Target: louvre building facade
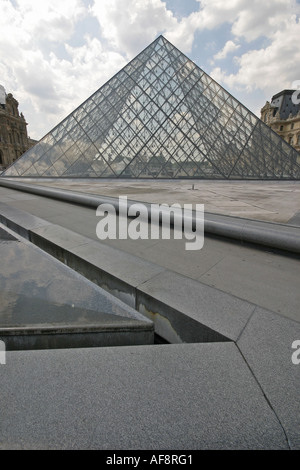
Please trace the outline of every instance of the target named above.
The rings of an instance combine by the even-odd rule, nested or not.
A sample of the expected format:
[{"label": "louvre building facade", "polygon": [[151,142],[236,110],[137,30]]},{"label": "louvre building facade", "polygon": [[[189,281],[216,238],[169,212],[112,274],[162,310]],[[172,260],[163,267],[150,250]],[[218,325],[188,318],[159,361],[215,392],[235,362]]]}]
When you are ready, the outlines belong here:
[{"label": "louvre building facade", "polygon": [[4,176],[24,177],[165,178],[256,179],[300,179],[300,154],[163,37],[159,37],[11,166],[5,171]]}]

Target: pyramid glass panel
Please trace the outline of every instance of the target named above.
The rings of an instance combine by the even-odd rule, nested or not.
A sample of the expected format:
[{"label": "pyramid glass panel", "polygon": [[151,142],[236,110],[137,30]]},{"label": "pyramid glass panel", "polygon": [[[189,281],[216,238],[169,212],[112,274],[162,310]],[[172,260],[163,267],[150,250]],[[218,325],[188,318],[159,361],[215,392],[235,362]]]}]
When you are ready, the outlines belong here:
[{"label": "pyramid glass panel", "polygon": [[275,179],[279,178],[300,179],[300,155],[252,113],[161,35],[34,146],[5,171],[2,176],[32,177],[155,178]]}]

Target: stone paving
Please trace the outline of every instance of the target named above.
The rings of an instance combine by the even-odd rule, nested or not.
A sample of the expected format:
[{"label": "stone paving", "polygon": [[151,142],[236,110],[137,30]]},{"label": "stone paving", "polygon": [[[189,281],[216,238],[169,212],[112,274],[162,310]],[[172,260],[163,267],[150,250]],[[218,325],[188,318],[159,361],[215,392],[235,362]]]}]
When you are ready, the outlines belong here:
[{"label": "stone paving", "polygon": [[48,198],[0,187],[0,215],[4,230],[18,238],[21,234],[29,248],[40,251],[41,256],[58,260],[74,270],[74,276],[82,275],[121,301],[149,322],[153,321],[157,333],[173,344],[151,344],[103,347],[77,347],[6,351],[6,364],[0,364],[2,405],[0,409],[0,449],[241,449],[300,449],[300,365],[291,358],[300,357],[292,346],[300,338],[299,295],[299,256],[241,244],[223,239],[206,237],[203,249],[196,254],[184,250],[182,240],[132,240],[100,242],[95,235],[95,210]]}]

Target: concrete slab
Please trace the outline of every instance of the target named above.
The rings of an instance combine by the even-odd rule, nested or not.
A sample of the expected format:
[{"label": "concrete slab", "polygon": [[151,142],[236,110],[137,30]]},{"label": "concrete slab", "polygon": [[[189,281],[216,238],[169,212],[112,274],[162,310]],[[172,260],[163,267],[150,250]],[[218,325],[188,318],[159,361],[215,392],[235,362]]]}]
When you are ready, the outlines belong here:
[{"label": "concrete slab", "polygon": [[0,339],[4,341],[8,350],[19,349],[29,349],[79,347],[88,347],[104,345],[143,344],[153,343],[154,338],[153,324],[136,311],[112,296],[28,242],[17,238],[10,240],[11,234],[2,227],[0,237],[5,243],[0,243],[1,268],[0,281]]},{"label": "concrete slab", "polygon": [[100,243],[92,242],[88,245],[78,246],[70,249],[69,252],[81,257],[96,267],[114,276],[120,280],[126,282],[133,287],[137,287],[166,269],[149,261],[146,261],[140,258],[111,247]]},{"label": "concrete slab", "polygon": [[6,225],[14,231],[26,239],[28,239],[28,232],[30,228],[35,228],[43,226],[49,225],[48,221],[35,216],[35,215],[23,211],[18,209],[11,205],[6,203],[0,202],[0,222]]},{"label": "concrete slab", "polygon": [[6,405],[0,409],[0,449],[94,449],[141,450],[178,449],[182,450],[203,449],[287,449],[288,445],[281,425],[235,345],[231,343],[164,345],[114,348],[8,352],[6,365],[0,366],[1,379],[0,384],[1,401]]},{"label": "concrete slab", "polygon": [[42,227],[35,228],[29,229],[29,237],[30,241],[43,250],[47,252],[56,258],[63,262],[65,261],[65,254],[66,250],[79,246],[84,245],[91,243],[91,239],[88,238],[69,230],[53,224],[50,224]]},{"label": "concrete slab", "polygon": [[294,225],[299,227],[300,225],[300,212],[299,210],[296,214],[287,221],[288,224]]},{"label": "concrete slab", "polygon": [[257,308],[246,327],[237,344],[252,371],[259,383],[265,395],[285,430],[291,448],[300,450],[300,364],[293,364],[291,355],[297,351],[291,346],[295,340],[300,340],[300,323],[289,320],[261,308]]},{"label": "concrete slab", "polygon": [[25,194],[20,193],[18,194],[14,192],[9,193],[9,192],[3,197],[1,197],[1,202],[10,202],[20,200],[33,200],[34,198],[35,197],[30,194],[29,193]]},{"label": "concrete slab", "polygon": [[[254,310],[254,305],[190,279],[179,274],[169,271],[165,271],[139,286],[137,290],[137,309],[154,321],[157,333],[172,342],[197,342],[231,340],[235,341],[242,331]],[[173,335],[166,330],[166,325],[169,321],[172,325]]]},{"label": "concrete slab", "polygon": [[66,260],[66,264],[86,277],[113,295],[125,302],[132,307],[136,309],[136,287],[164,270],[164,268],[122,251],[99,243],[91,243],[88,245],[84,245],[69,249],[64,255]]},{"label": "concrete slab", "polygon": [[299,260],[281,257],[280,262],[269,255],[269,257],[263,256],[252,259],[243,257],[242,259],[236,256],[228,255],[218,262],[209,270],[198,278],[201,282],[249,301],[293,319],[300,321],[300,293],[299,289],[300,269],[300,265]]},{"label": "concrete slab", "polygon": [[9,232],[5,229],[0,226],[0,244],[5,244],[8,242],[13,241],[17,241],[18,239],[10,232]]},{"label": "concrete slab", "polygon": [[[197,280],[201,275],[205,273],[219,262],[225,255],[223,250],[214,249],[214,250],[207,249],[207,245],[210,244],[210,240],[206,237],[204,241],[205,248],[197,251],[185,251],[185,239],[181,240],[176,240],[172,239],[168,240],[159,240],[149,246],[140,247],[136,246],[135,254],[144,259],[165,267],[166,269],[183,274],[183,275]],[[125,246],[125,250],[130,247]]]}]

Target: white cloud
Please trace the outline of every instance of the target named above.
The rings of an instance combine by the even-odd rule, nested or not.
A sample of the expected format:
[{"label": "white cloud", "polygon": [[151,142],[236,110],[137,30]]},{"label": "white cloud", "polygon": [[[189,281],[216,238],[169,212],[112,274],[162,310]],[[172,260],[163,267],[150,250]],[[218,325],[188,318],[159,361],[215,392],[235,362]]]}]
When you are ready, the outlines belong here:
[{"label": "white cloud", "polygon": [[[1,64],[0,69],[2,82],[8,92],[12,92],[20,103],[20,110],[24,112],[25,116],[29,122],[29,134],[33,128],[32,137],[38,138],[46,132],[48,123],[55,124],[63,111],[63,107],[59,104],[58,92],[62,84],[62,88],[67,77],[63,72],[59,77],[51,61],[52,51],[55,45],[68,40],[73,34],[76,22],[85,12],[81,0],[67,0],[63,2],[56,0],[18,0],[13,4],[7,0],[1,0],[0,31],[1,29],[0,48]],[[41,120],[41,115],[45,116],[46,111],[48,116]]]},{"label": "white cloud", "polygon": [[225,59],[229,53],[233,52],[240,48],[240,45],[236,44],[231,40],[227,41],[224,47],[221,51],[214,55],[214,60],[218,60]]},{"label": "white cloud", "polygon": [[232,89],[242,86],[249,92],[253,92],[257,89],[263,90],[270,99],[273,93],[278,92],[285,88],[290,88],[293,81],[300,77],[300,51],[299,47],[300,25],[295,16],[290,19],[283,29],[277,31],[272,35],[271,42],[267,47],[246,52],[238,59],[239,69],[236,74],[227,74],[218,67],[211,72],[215,79],[220,81],[228,86]]},{"label": "white cloud", "polygon": [[22,22],[22,32],[28,34],[32,41],[35,37],[39,41],[43,39],[56,42],[65,41],[69,39],[73,33],[75,24],[78,19],[85,15],[86,10],[81,0],[21,0],[17,0],[17,10]]},{"label": "white cloud", "polygon": [[237,37],[243,37],[248,41],[252,41],[260,37],[270,37],[288,21],[293,13],[299,11],[300,7],[295,0],[253,0],[250,2],[247,0],[228,0],[225,2],[222,0],[197,0],[200,4],[200,11],[193,13],[193,22],[199,30],[212,29],[216,28],[226,23],[231,24],[231,31]]},{"label": "white cloud", "polygon": [[[81,0],[66,0],[62,2],[58,0],[20,0],[15,3],[15,7],[9,0],[1,0],[0,28],[1,32],[0,45],[0,70],[1,82],[5,87],[7,92],[12,92],[20,104],[20,109],[24,114],[29,123],[28,131],[32,138],[40,138],[104,83],[125,64],[125,59],[121,54],[104,49],[99,39],[87,36],[82,39],[82,45],[77,47],[72,46],[71,40],[78,22],[89,15],[89,11]],[[63,51],[60,55],[56,52],[58,47]]]},{"label": "white cloud", "polygon": [[122,0],[95,0],[91,10],[99,22],[104,37],[118,50],[122,50],[130,57],[134,56],[155,39],[159,31],[174,27],[177,23],[171,12],[167,10],[165,4],[158,0],[128,0],[125,2]]},{"label": "white cloud", "polygon": [[161,0],[94,0],[94,4],[91,10],[99,22],[104,37],[114,46],[116,50],[123,51],[130,59],[150,43],[161,33],[184,52],[190,52],[192,45],[195,31],[197,27],[195,23],[193,13],[187,17],[183,18],[179,21],[167,7],[165,3]]},{"label": "white cloud", "polygon": [[275,32],[283,28],[286,29],[286,23],[290,21],[291,15],[292,0],[253,0],[247,7],[238,12],[237,17],[232,26],[232,33],[239,37],[243,37],[250,42],[262,36],[267,37],[272,37]]},{"label": "white cloud", "polygon": [[227,0],[226,2],[222,0],[197,0],[200,4],[200,10],[193,14],[193,21],[199,30],[209,29],[211,30],[225,23],[233,23],[236,19],[240,11],[245,8],[251,8],[251,3],[246,0]]}]

